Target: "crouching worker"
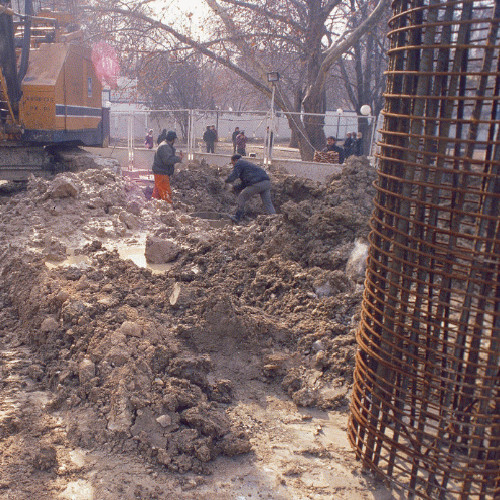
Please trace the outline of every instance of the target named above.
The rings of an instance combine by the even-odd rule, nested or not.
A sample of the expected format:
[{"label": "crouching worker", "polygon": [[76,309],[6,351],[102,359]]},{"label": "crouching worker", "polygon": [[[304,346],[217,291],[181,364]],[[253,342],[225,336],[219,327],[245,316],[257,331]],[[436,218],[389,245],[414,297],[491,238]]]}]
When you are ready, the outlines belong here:
[{"label": "crouching worker", "polygon": [[172,198],[172,192],[169,178],[174,172],[174,168],[175,164],[181,162],[183,157],[182,151],[177,157],[174,145],[174,141],[178,137],[174,131],[170,131],[166,134],[166,138],[159,145],[155,154],[152,168],[155,184],[152,197],[155,198],[164,200],[171,204],[173,203]]},{"label": "crouching worker", "polygon": [[236,189],[240,190],[237,200],[237,210],[235,215],[230,217],[235,223],[239,223],[243,217],[246,203],[251,197],[260,194],[265,209],[267,214],[275,214],[276,212],[272,203],[271,196],[271,182],[269,176],[263,169],[252,163],[243,159],[240,154],[236,154],[231,157],[231,163],[234,167],[232,172],[225,181],[227,183],[232,183],[238,178],[242,181]]}]

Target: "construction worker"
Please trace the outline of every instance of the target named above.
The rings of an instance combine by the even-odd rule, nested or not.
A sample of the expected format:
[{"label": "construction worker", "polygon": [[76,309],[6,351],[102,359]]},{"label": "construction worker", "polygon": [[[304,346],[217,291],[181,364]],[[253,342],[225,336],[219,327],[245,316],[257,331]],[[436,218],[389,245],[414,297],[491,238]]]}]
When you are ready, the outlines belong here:
[{"label": "construction worker", "polygon": [[154,175],[155,185],[152,196],[154,198],[161,199],[166,201],[171,204],[173,203],[172,198],[172,193],[169,180],[171,175],[173,175],[175,164],[182,162],[183,154],[181,151],[177,157],[174,145],[175,140],[177,137],[175,131],[169,131],[166,135],[164,141],[160,143],[154,157],[152,169]]},{"label": "construction worker", "polygon": [[334,152],[338,153],[339,157],[339,163],[342,164],[344,163],[344,149],[336,145],[336,138],[332,136],[331,136],[327,138],[327,142],[326,147],[321,151],[324,152]]},{"label": "construction worker", "polygon": [[224,182],[231,183],[239,178],[242,182],[234,189],[239,192],[237,199],[237,210],[234,216],[231,216],[231,220],[236,223],[239,223],[243,217],[246,203],[251,197],[260,194],[265,209],[268,214],[276,214],[271,198],[271,182],[267,173],[260,167],[242,158],[240,154],[236,154],[231,157],[231,163],[234,167],[232,172]]}]

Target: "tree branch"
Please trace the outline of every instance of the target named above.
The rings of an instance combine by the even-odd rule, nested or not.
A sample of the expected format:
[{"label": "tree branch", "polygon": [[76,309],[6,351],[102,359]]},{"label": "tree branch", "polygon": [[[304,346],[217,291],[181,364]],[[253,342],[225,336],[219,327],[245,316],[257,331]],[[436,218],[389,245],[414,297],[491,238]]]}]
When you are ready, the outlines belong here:
[{"label": "tree branch", "polygon": [[264,16],[271,19],[282,22],[302,32],[303,32],[307,29],[299,23],[295,21],[290,17],[285,16],[269,10],[254,4],[248,2],[236,0],[222,0],[223,2],[228,3],[232,5],[246,8]]},{"label": "tree branch", "polygon": [[202,43],[196,41],[191,38],[180,33],[173,28],[142,13],[134,11],[113,7],[108,8],[96,7],[86,7],[85,10],[98,13],[112,13],[121,15],[148,23],[151,27],[160,29],[168,33],[181,42],[197,50],[208,57],[218,62],[229,69],[249,83],[261,92],[270,97],[272,92],[270,88],[259,80],[251,75],[240,67],[209,49]]},{"label": "tree branch", "polygon": [[315,81],[307,90],[304,100],[305,106],[311,100],[312,96],[316,96],[320,94],[322,88],[324,87],[328,71],[334,63],[374,25],[378,22],[385,10],[390,5],[390,0],[379,0],[377,5],[368,18],[364,21],[342,41],[331,47],[324,52],[325,57],[319,70]]},{"label": "tree branch", "polygon": [[342,0],[330,0],[322,9],[325,14],[327,15],[331,14],[329,13],[340,4]]},{"label": "tree branch", "polygon": [[346,88],[349,98],[355,109],[358,109],[358,104],[351,81],[346,68],[345,63],[343,59],[341,59],[339,64],[341,72],[342,75],[345,80],[346,84]]},{"label": "tree branch", "polygon": [[227,10],[220,5],[216,0],[204,0],[221,19],[229,32],[230,33],[237,36],[235,44],[243,55],[247,58],[246,62],[252,65],[254,69],[260,78],[260,82],[266,81],[268,69],[258,60],[255,57],[254,51],[248,44],[245,39],[239,38],[240,32],[234,22],[232,17],[228,14]]}]

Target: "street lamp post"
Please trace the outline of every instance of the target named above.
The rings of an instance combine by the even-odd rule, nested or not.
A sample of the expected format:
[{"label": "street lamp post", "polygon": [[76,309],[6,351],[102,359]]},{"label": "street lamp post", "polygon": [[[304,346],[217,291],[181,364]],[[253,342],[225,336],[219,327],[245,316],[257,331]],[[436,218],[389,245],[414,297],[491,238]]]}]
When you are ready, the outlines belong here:
[{"label": "street lamp post", "polygon": [[340,117],[341,117],[343,113],[343,109],[339,108],[336,111],[338,115],[337,124],[336,137],[338,140],[339,133],[340,121]]},{"label": "street lamp post", "polygon": [[[373,117],[371,117],[371,133],[369,147],[369,153],[371,156],[373,144],[376,125],[376,122],[375,122]],[[362,105],[360,109],[360,113],[367,118],[370,114],[371,116],[372,111],[371,107],[369,105],[365,104],[366,105]],[[365,137],[363,140],[366,141]],[[367,126],[368,128],[368,124],[367,122]]]},{"label": "street lamp post", "polygon": [[275,92],[276,84],[279,80],[280,76],[278,72],[271,72],[267,74],[267,79],[272,85],[271,105],[269,125],[266,130],[266,141],[264,151],[264,163],[271,163],[272,153],[272,147],[274,124],[274,112]]}]

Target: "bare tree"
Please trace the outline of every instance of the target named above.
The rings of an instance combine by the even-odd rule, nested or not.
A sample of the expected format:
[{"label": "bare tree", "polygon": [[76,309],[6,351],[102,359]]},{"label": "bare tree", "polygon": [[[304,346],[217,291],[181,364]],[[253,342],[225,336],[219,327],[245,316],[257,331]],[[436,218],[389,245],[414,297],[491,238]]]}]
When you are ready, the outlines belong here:
[{"label": "bare tree", "polygon": [[[383,106],[384,71],[387,66],[387,57],[388,41],[386,35],[386,26],[389,16],[388,10],[381,18],[379,22],[372,25],[371,29],[346,52],[335,65],[332,78],[336,85],[345,87],[345,93],[351,108],[357,111],[359,116],[361,107],[366,104],[370,106],[373,115],[378,116]],[[348,24],[354,28],[368,15],[370,0],[351,0],[348,12]],[[363,134],[366,147],[369,140],[368,127],[368,119],[360,117],[358,121],[358,128]]]},{"label": "bare tree", "polygon": [[[348,27],[344,21],[346,0],[257,0],[251,1],[229,0],[204,0],[214,14],[215,28],[206,41],[196,40],[162,20],[166,12],[154,13],[150,3],[141,0],[127,2],[96,0],[90,8],[93,13],[99,13],[99,19],[106,24],[108,33],[113,32],[125,42],[126,36],[129,44],[132,33],[147,51],[162,43],[165,48],[176,45],[176,49],[194,50],[210,58],[229,69],[266,96],[271,97],[272,87],[267,80],[267,73],[276,69],[260,57],[267,47],[271,46],[294,52],[303,66],[303,83],[300,87],[301,106],[305,113],[323,113],[325,109],[325,82],[332,65],[361,38],[380,19],[390,0],[379,0],[357,27]],[[302,159],[312,159],[314,149],[324,140],[322,118],[318,116],[308,116],[302,121],[289,113],[295,109],[294,102],[296,96],[285,93],[282,84],[277,84],[276,104],[287,116],[290,126],[296,132]]]}]

